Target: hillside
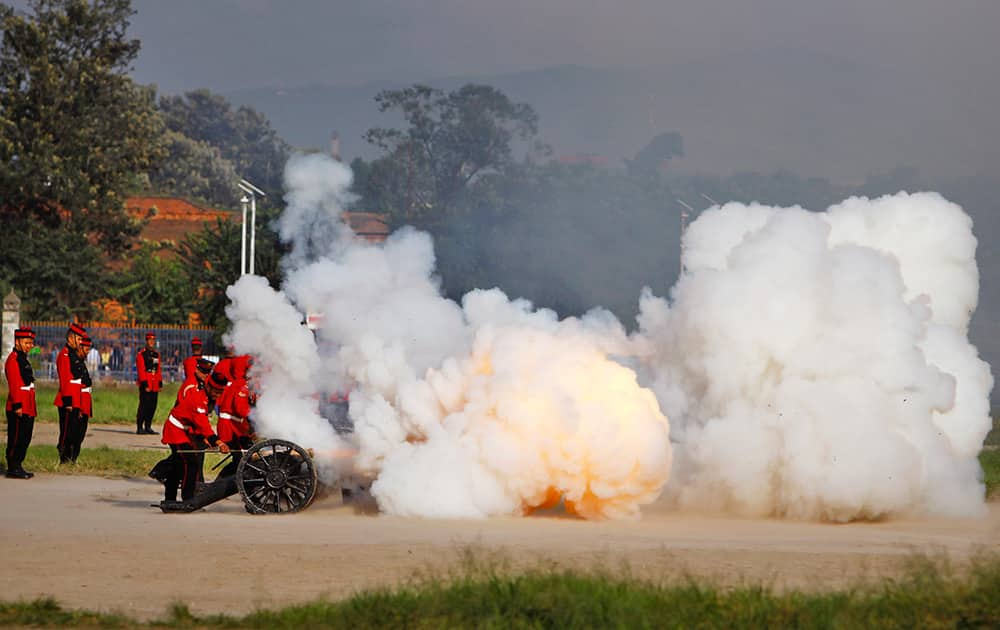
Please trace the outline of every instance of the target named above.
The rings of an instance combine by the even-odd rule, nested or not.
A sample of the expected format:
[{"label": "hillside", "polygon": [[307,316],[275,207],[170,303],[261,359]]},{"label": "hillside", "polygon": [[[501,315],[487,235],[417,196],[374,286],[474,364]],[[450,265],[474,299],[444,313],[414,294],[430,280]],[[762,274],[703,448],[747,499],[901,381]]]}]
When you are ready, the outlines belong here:
[{"label": "hillside", "polygon": [[[675,165],[683,172],[729,173],[742,170],[768,172],[781,169],[857,184],[869,173],[908,164],[935,178],[982,172],[983,166],[1000,160],[1000,145],[992,111],[986,106],[997,86],[970,85],[974,77],[911,76],[877,66],[846,62],[834,57],[800,51],[768,50],[742,55],[726,55],[694,62],[643,68],[601,68],[562,66],[512,74],[439,78],[425,82],[448,90],[467,82],[488,83],[517,100],[531,104],[539,112],[541,136],[553,146],[557,156],[585,153],[604,155],[614,164],[634,155],[652,136],[662,131],[678,131],[684,137],[687,156]],[[281,135],[297,146],[326,148],[331,130],[339,131],[342,155],[371,157],[373,151],[360,137],[368,127],[393,124],[393,119],[378,112],[372,99],[379,90],[404,86],[384,82],[351,86],[313,85],[294,88],[241,90],[225,94],[233,103],[250,105],[264,113]],[[955,112],[952,94],[975,87],[982,93],[982,105]]]}]

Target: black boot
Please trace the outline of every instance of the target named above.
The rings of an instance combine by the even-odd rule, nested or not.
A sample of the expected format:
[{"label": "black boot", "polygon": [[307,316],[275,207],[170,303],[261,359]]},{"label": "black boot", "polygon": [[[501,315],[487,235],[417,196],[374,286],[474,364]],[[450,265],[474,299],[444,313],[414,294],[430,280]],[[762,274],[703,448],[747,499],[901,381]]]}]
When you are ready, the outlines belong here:
[{"label": "black boot", "polygon": [[29,473],[19,466],[15,468],[8,468],[5,476],[8,478],[21,479],[29,479],[33,477],[33,473]]}]

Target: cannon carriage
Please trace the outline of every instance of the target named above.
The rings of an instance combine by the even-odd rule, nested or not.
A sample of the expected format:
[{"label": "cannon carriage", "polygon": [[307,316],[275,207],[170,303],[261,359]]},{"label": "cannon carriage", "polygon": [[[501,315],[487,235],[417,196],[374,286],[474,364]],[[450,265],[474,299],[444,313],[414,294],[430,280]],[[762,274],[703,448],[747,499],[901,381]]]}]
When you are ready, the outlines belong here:
[{"label": "cannon carriage", "polygon": [[[190,499],[179,501],[163,501],[157,506],[164,512],[192,512],[239,493],[243,500],[246,511],[252,514],[276,514],[297,512],[308,507],[318,495],[329,489],[321,483],[312,450],[284,439],[266,439],[255,443],[243,453],[234,475],[219,478],[205,486]],[[325,401],[320,411],[337,433],[342,435],[353,432],[353,425],[348,418],[346,400]],[[351,479],[340,479],[338,484],[345,500],[349,500],[359,491],[365,491],[364,486]]]}]

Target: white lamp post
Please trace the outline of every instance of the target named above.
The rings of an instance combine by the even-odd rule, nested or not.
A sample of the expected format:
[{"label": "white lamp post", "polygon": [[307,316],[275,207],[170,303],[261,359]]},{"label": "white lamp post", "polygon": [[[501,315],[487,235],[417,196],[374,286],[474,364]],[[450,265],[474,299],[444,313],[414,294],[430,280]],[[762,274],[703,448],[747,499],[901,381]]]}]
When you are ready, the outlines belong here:
[{"label": "white lamp post", "polygon": [[[241,244],[241,275],[248,273],[253,275],[255,270],[255,234],[256,200],[257,196],[265,197],[266,195],[263,191],[255,186],[246,179],[240,179],[238,186],[244,194],[241,200],[243,212],[243,234]],[[246,259],[246,213],[248,200],[251,208],[250,239],[249,270],[247,270]]]},{"label": "white lamp post", "polygon": [[241,261],[240,276],[245,275],[246,271],[246,243],[247,231],[246,226],[248,197],[244,194],[240,200],[242,208],[242,224],[241,247]]}]

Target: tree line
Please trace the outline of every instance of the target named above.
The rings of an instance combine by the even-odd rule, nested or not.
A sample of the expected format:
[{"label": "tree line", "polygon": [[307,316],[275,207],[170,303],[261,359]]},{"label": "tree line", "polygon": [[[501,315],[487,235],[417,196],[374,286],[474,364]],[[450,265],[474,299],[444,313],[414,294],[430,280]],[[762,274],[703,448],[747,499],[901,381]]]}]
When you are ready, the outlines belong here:
[{"label": "tree line", "polygon": [[[91,318],[102,300],[114,299],[131,306],[136,321],[184,324],[192,311],[220,331],[226,327],[224,290],[238,275],[239,224],[223,220],[186,236],[180,243],[138,242],[144,219],[128,216],[123,203],[130,194],[173,194],[225,209],[239,207],[234,181],[245,176],[268,193],[259,210],[256,270],[278,287],[282,246],[269,223],[281,209],[283,167],[294,148],[281,138],[263,114],[205,90],[160,96],[153,86],[137,85],[127,74],[141,47],[126,32],[133,11],[129,0],[31,0],[27,15],[0,2],[0,291],[15,287],[33,319]],[[852,194],[883,194],[926,186],[918,173],[902,169],[871,178],[860,187],[837,186],[824,179],[748,172],[725,177],[671,175],[670,161],[684,155],[684,140],[675,130],[659,133],[620,166],[584,160],[558,161],[539,136],[539,121],[534,109],[489,86],[469,84],[448,92],[420,85],[376,94],[374,108],[398,116],[399,126],[371,128],[364,136],[380,153],[373,160],[354,159],[353,209],[384,214],[391,229],[409,224],[434,236],[442,290],[455,299],[473,287],[497,287],[568,316],[601,304],[627,320],[644,285],[664,295],[679,272],[680,201],[703,209],[711,199],[823,208]],[[176,256],[162,256],[163,248],[175,249]]]}]

